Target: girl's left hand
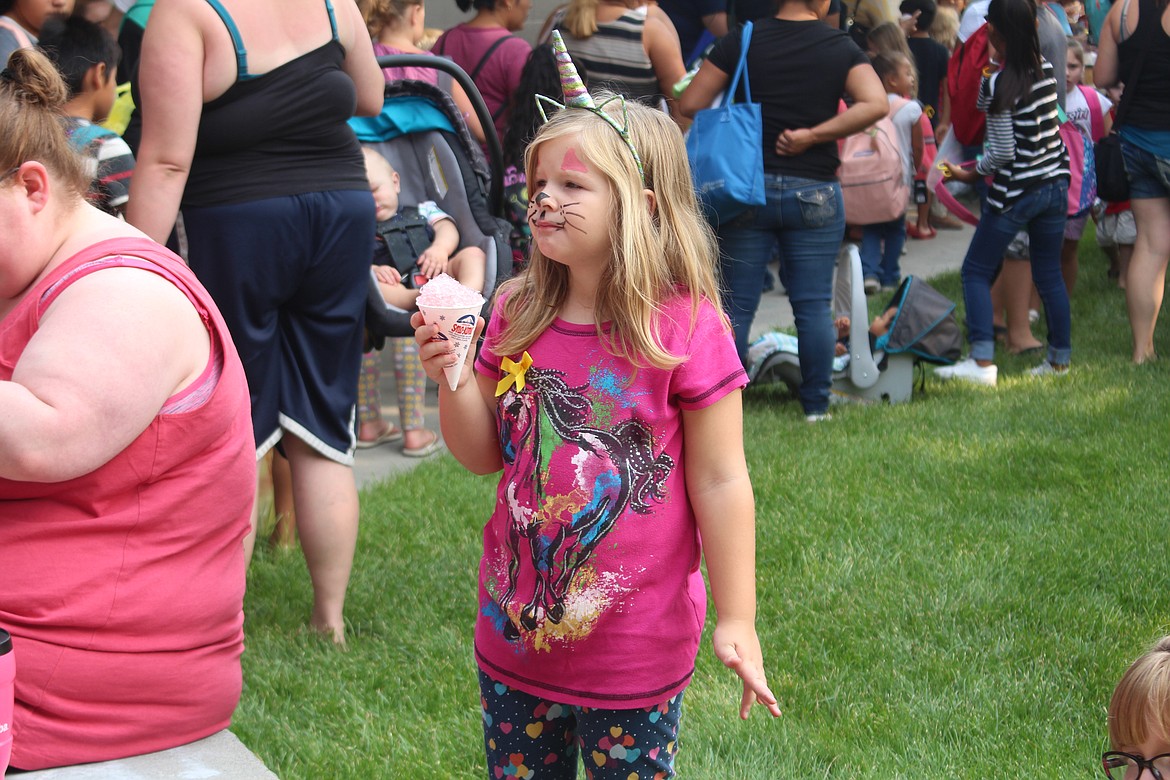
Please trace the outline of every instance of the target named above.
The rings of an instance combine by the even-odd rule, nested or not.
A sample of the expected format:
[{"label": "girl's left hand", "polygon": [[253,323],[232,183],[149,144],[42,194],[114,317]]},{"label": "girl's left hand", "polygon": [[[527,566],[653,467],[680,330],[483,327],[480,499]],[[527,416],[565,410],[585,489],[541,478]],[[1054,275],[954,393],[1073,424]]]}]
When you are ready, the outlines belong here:
[{"label": "girl's left hand", "polygon": [[743,680],[743,692],[739,714],[742,720],[748,718],[754,703],[763,704],[774,718],[782,715],[776,698],[767,685],[758,636],[752,623],[737,621],[717,621],[712,640],[716,656],[726,666],[734,671]]},{"label": "girl's left hand", "polygon": [[980,177],[974,168],[975,167],[967,168],[944,161],[939,164],[946,178],[951,178],[962,183],[971,184],[977,182]]}]

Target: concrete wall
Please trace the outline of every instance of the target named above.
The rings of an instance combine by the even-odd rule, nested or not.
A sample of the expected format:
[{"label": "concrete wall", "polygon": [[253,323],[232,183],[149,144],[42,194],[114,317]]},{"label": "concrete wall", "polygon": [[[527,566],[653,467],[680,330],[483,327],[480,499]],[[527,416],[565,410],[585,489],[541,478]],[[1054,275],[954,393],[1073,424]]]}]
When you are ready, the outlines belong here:
[{"label": "concrete wall", "polygon": [[[426,21],[427,27],[446,29],[473,18],[474,12],[463,13],[459,9],[454,0],[429,0],[426,4]],[[533,0],[532,7],[525,28],[517,33],[532,44],[549,14],[563,3],[556,0]]]}]

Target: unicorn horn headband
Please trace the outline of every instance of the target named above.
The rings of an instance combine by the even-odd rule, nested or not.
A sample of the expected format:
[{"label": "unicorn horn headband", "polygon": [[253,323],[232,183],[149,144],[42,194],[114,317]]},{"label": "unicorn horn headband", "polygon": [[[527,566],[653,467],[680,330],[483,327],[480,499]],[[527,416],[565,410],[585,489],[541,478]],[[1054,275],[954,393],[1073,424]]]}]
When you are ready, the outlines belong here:
[{"label": "unicorn horn headband", "polygon": [[[576,107],[584,109],[596,115],[608,124],[618,133],[631,153],[640,177],[645,180],[643,165],[639,155],[632,142],[629,131],[629,120],[624,95],[615,95],[598,106],[581,80],[579,75],[565,46],[559,30],[553,30],[552,41],[562,88],[564,103],[560,103],[553,99],[542,95],[536,95],[537,107],[544,121],[549,121],[545,109],[546,104],[557,109]],[[604,109],[610,102],[618,101],[621,106],[622,123],[620,123]]]}]

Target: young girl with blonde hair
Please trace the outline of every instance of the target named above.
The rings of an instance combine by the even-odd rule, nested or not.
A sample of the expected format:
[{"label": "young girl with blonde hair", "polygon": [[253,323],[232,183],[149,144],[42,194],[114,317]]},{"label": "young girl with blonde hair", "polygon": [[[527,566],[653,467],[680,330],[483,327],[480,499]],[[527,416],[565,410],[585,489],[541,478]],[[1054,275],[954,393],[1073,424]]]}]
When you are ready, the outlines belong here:
[{"label": "young girl with blonde hair", "polygon": [[1108,707],[1108,732],[1112,749],[1102,755],[1103,767],[1110,780],[1137,780],[1151,770],[1150,777],[1170,777],[1170,635],[1157,640],[1155,645],[1128,668],[1116,687]]},{"label": "young girl with blonde hair", "polygon": [[[469,355],[457,391],[440,382],[440,423],[452,454],[474,473],[502,472],[493,514],[484,528],[476,637],[489,774],[540,765],[542,777],[575,778],[580,750],[593,777],[673,776],[681,697],[691,678],[707,606],[699,559],[704,555],[718,616],[713,641],[716,655],[743,679],[742,718],[757,701],[779,716],[776,700],[767,686],[755,624],[754,503],[742,446],[741,389],[746,383],[713,277],[716,245],[696,205],[680,132],[664,113],[612,97],[607,104],[567,86],[571,99],[538,133],[526,155],[533,247],[529,267],[500,287],[479,357]],[[414,321],[426,372],[437,379],[452,357],[419,315]]]}]

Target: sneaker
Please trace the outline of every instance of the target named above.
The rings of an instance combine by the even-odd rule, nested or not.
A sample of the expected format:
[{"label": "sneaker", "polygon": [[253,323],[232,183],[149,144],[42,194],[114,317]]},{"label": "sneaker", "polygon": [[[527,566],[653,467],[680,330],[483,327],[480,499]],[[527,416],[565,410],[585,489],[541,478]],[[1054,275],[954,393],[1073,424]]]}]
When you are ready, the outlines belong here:
[{"label": "sneaker", "polygon": [[828,413],[821,413],[817,414],[812,414],[806,415],[806,423],[812,424],[831,420],[831,415]]},{"label": "sneaker", "polygon": [[956,379],[993,387],[997,385],[997,366],[993,364],[988,366],[979,366],[974,359],[969,358],[956,364],[935,369],[934,376],[944,380]]},{"label": "sneaker", "polygon": [[1067,375],[1069,371],[1069,367],[1067,364],[1062,366],[1056,365],[1046,360],[1034,368],[1029,372],[1031,376],[1036,377],[1063,376]]},{"label": "sneaker", "polygon": [[881,285],[878,279],[870,277],[864,280],[864,291],[867,296],[875,294],[880,291]]}]

